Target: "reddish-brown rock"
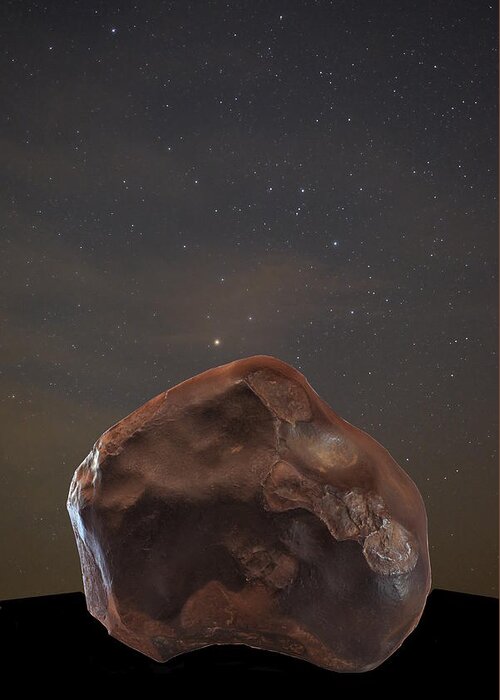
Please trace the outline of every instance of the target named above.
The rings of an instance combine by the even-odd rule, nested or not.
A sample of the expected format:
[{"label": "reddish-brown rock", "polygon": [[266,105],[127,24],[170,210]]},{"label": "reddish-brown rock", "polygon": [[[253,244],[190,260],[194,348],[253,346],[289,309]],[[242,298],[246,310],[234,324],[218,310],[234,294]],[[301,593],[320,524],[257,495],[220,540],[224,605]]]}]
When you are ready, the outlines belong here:
[{"label": "reddish-brown rock", "polygon": [[74,474],[67,505],[78,544],[88,609],[117,639],[162,662],[182,652],[212,644],[240,643],[296,656],[336,671],[364,671],[375,667],[396,650],[419,621],[431,585],[425,508],[415,484],[378,442],[334,413],[295,369],[273,357],[255,356],[209,370],[160,394],[106,431]]}]

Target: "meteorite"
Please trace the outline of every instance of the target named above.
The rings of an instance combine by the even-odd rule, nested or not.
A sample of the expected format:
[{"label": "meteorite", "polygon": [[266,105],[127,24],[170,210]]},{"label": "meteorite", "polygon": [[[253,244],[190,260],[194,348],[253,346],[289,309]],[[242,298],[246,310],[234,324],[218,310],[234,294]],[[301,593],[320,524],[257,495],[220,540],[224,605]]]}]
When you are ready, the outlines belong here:
[{"label": "meteorite", "polygon": [[331,670],[349,672],[372,670],[394,652],[419,622],[431,584],[425,507],[416,485],[377,441],[336,414],[317,394],[298,370],[273,357],[255,356],[210,369],[156,396],[102,434],[73,476],[67,504],[78,547],[88,610],[120,641],[161,662],[184,652],[212,644],[242,644],[295,656]]}]

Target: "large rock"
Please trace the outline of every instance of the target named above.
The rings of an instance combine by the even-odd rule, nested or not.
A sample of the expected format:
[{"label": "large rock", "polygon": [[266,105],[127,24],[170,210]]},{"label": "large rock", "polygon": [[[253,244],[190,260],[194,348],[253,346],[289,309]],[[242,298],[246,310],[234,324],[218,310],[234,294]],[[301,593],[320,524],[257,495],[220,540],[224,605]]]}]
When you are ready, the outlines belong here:
[{"label": "large rock", "polygon": [[67,503],[79,551],[88,609],[116,638],[161,662],[182,652],[212,644],[241,643],[296,656],[336,671],[364,671],[375,667],[395,651],[419,621],[431,585],[425,508],[415,484],[378,442],[334,413],[295,369],[273,357],[255,356],[206,371],[160,394],[106,431],[74,474]]}]

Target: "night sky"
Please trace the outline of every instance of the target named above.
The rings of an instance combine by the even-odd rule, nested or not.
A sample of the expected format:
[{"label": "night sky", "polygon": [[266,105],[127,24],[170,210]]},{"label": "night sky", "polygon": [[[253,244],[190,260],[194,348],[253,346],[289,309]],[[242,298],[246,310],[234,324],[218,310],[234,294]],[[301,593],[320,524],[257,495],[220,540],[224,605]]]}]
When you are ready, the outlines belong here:
[{"label": "night sky", "polygon": [[336,412],[380,441],[418,484],[428,509],[434,586],[491,595],[497,592],[497,499],[497,4],[459,0],[387,2],[258,0],[227,2],[4,2],[1,6],[1,275],[1,426],[0,519],[2,568],[0,599],[82,589],[79,563],[65,503],[71,475],[102,431],[156,394],[208,368],[254,354],[274,355],[297,367]]}]

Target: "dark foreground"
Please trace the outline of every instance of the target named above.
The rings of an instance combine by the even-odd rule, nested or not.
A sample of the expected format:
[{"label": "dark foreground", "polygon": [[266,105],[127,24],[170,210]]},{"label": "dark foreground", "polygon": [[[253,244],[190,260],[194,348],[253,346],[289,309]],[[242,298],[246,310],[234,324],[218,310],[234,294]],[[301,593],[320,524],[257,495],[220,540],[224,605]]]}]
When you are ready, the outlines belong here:
[{"label": "dark foreground", "polygon": [[470,689],[481,690],[481,698],[497,698],[498,660],[498,599],[438,590],[434,590],[430,596],[420,624],[394,655],[377,669],[363,674],[338,674],[317,668],[310,664],[280,655],[239,646],[210,647],[180,656],[165,664],[159,664],[126,647],[109,636],[104,628],[86,611],[84,594],[78,593],[5,601],[0,604],[0,630],[2,645],[2,675],[24,680],[28,674],[35,681],[73,676],[73,682],[83,675],[85,684],[104,677],[111,679],[141,679],[144,690],[151,681],[160,681],[165,691],[173,680],[185,682],[226,678],[239,679],[254,677],[279,680],[281,690],[290,680],[295,688],[299,681],[306,681],[313,692],[318,680],[327,691],[347,693],[352,697],[370,693],[373,698],[383,697],[388,691],[395,691],[401,698],[413,696],[420,688],[431,696],[441,689],[450,697]]}]

